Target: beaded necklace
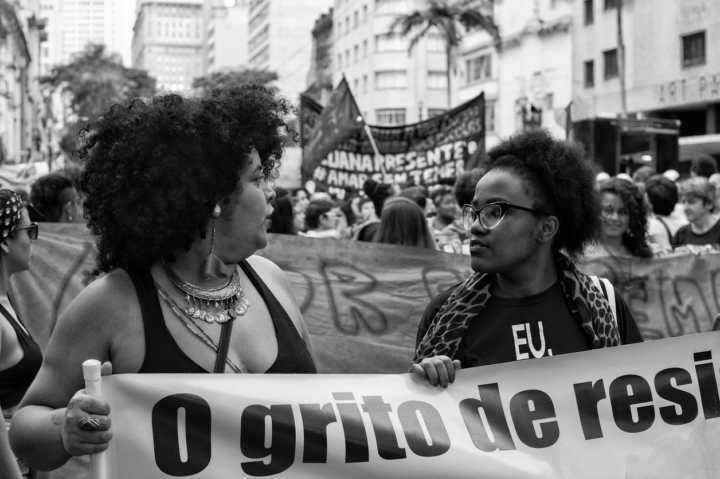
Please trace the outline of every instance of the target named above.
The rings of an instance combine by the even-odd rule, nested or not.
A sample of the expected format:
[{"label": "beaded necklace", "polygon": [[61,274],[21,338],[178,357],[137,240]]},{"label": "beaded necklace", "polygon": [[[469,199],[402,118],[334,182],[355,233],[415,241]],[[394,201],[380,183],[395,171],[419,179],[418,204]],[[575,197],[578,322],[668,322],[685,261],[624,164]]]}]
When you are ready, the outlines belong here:
[{"label": "beaded necklace", "polygon": [[243,315],[248,311],[249,303],[240,282],[237,265],[227,283],[219,287],[209,289],[200,287],[182,279],[171,269],[167,263],[163,262],[164,271],[172,283],[184,296],[186,307],[181,308],[185,315],[195,320],[200,320],[207,323],[224,323]]},{"label": "beaded necklace", "polygon": [[[215,342],[202,328],[196,321],[192,315],[187,314],[185,310],[179,306],[157,282],[154,282],[159,296],[171,310],[181,321],[187,330],[212,350],[218,353],[219,346]],[[243,369],[235,363],[228,357],[225,361],[228,366],[236,373],[244,373]]]}]

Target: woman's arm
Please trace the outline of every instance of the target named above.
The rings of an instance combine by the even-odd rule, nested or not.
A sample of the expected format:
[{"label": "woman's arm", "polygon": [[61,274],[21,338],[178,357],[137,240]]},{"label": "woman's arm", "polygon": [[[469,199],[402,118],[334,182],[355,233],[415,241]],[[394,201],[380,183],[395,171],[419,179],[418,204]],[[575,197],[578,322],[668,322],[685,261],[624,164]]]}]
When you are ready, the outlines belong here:
[{"label": "woman's arm", "polygon": [[[111,360],[110,353],[115,320],[121,310],[113,296],[117,294],[117,287],[113,293],[113,285],[103,278],[89,285],[70,305],[67,310],[60,318],[48,344],[42,366],[14,416],[10,436],[12,446],[18,456],[34,468],[42,470],[54,469],[64,464],[71,456],[94,453],[106,449],[110,438],[109,405],[84,393],[81,364],[87,359]],[[98,430],[89,431],[81,429],[81,418],[94,417],[99,423]]]}]

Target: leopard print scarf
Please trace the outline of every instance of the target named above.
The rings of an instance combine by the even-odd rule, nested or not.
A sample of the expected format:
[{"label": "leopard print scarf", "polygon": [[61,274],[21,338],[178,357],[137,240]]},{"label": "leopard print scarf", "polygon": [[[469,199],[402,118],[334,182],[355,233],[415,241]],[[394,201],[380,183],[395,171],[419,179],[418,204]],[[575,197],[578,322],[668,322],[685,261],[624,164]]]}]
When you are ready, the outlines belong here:
[{"label": "leopard print scarf", "polygon": [[[445,355],[454,358],[472,319],[482,311],[492,296],[491,290],[493,275],[485,273],[475,273],[462,283],[458,285],[431,321],[425,334],[415,350],[414,362],[419,362],[424,358],[440,355]],[[559,273],[561,290],[572,315],[579,323],[583,331],[590,338],[593,349],[615,346],[620,344],[619,332],[609,304],[602,292],[594,285],[590,277],[579,271],[566,255],[558,254],[555,259]]]}]

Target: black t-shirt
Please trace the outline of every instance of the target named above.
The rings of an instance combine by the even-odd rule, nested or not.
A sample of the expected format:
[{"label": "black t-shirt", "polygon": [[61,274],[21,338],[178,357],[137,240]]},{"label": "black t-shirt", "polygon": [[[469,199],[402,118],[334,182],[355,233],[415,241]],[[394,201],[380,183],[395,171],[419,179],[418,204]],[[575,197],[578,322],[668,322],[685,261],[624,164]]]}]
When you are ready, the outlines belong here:
[{"label": "black t-shirt", "polygon": [[673,246],[679,246],[687,244],[694,245],[715,245],[720,243],[720,220],[718,220],[708,231],[702,234],[697,234],[693,232],[690,224],[686,224],[679,228],[673,239]]},{"label": "black t-shirt", "polygon": [[[502,298],[493,296],[479,316],[473,319],[459,347],[454,359],[459,359],[463,367],[471,367],[525,359],[544,357],[592,349],[590,338],[582,331],[580,324],[571,316],[558,282],[544,292],[524,298]],[[635,322],[626,304],[616,290],[617,321],[622,344],[641,342],[642,338]],[[422,339],[432,319],[451,293],[451,289],[434,298],[426,309],[419,327],[416,344]]]}]

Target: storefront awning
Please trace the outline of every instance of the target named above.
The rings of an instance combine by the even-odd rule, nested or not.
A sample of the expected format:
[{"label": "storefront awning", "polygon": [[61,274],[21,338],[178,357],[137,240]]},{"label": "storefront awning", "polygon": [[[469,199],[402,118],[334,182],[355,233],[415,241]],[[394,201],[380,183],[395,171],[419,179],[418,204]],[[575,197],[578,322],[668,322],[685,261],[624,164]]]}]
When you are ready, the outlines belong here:
[{"label": "storefront awning", "polygon": [[720,155],[720,134],[711,134],[707,135],[703,135],[680,137],[679,139],[680,157],[681,161],[687,161],[692,160],[693,157],[704,155]]}]

